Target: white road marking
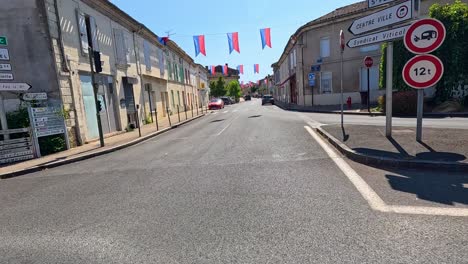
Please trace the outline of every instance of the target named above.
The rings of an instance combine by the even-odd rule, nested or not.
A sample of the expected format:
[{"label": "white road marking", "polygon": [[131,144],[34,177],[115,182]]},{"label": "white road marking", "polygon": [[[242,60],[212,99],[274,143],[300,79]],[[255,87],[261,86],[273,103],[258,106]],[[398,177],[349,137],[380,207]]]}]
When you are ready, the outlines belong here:
[{"label": "white road marking", "polygon": [[219,112],[212,112],[213,115],[217,114]]},{"label": "white road marking", "polygon": [[468,209],[464,208],[453,208],[431,207],[407,206],[397,206],[387,205],[371,187],[359,176],[355,170],[351,168],[347,162],[340,156],[309,126],[303,126],[309,133],[319,144],[334,162],[346,176],[369,204],[372,209],[383,212],[389,212],[401,214],[435,215],[452,216],[459,216],[468,217]]},{"label": "white road marking", "polygon": [[229,124],[218,133],[217,132],[216,136],[220,136],[226,129],[230,127],[235,120],[239,118],[239,116],[238,116],[232,120]]},{"label": "white road marking", "polygon": [[230,111],[225,111],[222,113],[228,113]]}]

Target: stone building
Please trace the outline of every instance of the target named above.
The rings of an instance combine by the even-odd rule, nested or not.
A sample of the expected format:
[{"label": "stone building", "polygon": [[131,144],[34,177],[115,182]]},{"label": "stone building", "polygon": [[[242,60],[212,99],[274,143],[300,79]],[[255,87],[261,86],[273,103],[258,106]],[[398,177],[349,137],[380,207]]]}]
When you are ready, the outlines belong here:
[{"label": "stone building", "polygon": [[[161,117],[167,116],[167,111],[174,112],[178,106],[181,110],[196,107],[199,103],[199,79],[200,68],[189,55],[173,41],[161,42],[159,37],[146,27],[107,0],[17,0],[3,1],[0,10],[3,14],[0,19],[0,35],[8,36],[12,70],[16,81],[29,83],[32,87],[29,92],[46,92],[48,96],[47,104],[62,107],[69,113],[66,123],[71,145],[78,145],[98,139],[97,116],[97,109],[94,99],[95,94],[91,78],[90,47],[100,55],[102,71],[94,76],[98,87],[96,96],[102,107],[99,112],[104,134],[109,135],[123,131],[129,126],[140,124],[157,114]],[[5,100],[5,111],[14,110],[19,105],[18,94],[1,94]]]}]

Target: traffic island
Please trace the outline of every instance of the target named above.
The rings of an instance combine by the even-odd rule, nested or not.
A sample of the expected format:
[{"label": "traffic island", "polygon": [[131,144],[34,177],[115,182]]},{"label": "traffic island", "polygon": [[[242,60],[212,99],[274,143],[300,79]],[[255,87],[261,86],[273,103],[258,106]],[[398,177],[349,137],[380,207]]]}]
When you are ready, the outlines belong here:
[{"label": "traffic island", "polygon": [[437,169],[449,171],[459,171],[468,172],[468,130],[458,129],[447,129],[423,128],[423,141],[420,142],[416,141],[416,128],[408,127],[393,127],[393,136],[389,138],[385,136],[385,127],[381,126],[347,125],[342,129],[340,125],[327,125],[317,128],[317,131],[344,155],[354,161],[368,165],[378,167],[401,167],[419,169]]}]

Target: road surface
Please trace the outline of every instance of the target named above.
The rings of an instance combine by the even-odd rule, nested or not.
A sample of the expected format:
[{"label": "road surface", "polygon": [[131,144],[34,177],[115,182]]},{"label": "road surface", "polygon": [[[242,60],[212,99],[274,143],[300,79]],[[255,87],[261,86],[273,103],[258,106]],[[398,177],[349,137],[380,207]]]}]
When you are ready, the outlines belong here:
[{"label": "road surface", "polygon": [[[321,115],[286,112],[274,106],[261,106],[257,100],[228,107],[138,145],[110,154],[85,161],[7,180],[0,181],[0,263],[296,263],[468,263],[468,217],[457,216],[386,212],[377,210],[371,206],[373,198],[366,197],[337,162],[340,158],[329,155],[318,141],[303,127],[336,118],[334,115]],[[391,203],[407,203],[408,194],[393,190]],[[365,177],[380,177],[379,172],[367,173]],[[379,193],[384,199],[389,195]],[[441,204],[423,205],[437,207]]]}]

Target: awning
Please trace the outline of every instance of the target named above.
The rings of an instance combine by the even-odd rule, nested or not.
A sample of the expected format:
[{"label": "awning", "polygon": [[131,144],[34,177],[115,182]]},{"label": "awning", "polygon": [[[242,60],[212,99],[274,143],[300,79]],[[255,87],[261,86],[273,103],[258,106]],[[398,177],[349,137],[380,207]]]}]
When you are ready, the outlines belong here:
[{"label": "awning", "polygon": [[294,77],[295,77],[295,72],[294,74],[288,77],[288,78],[278,85],[276,86],[282,86],[288,81]]}]

